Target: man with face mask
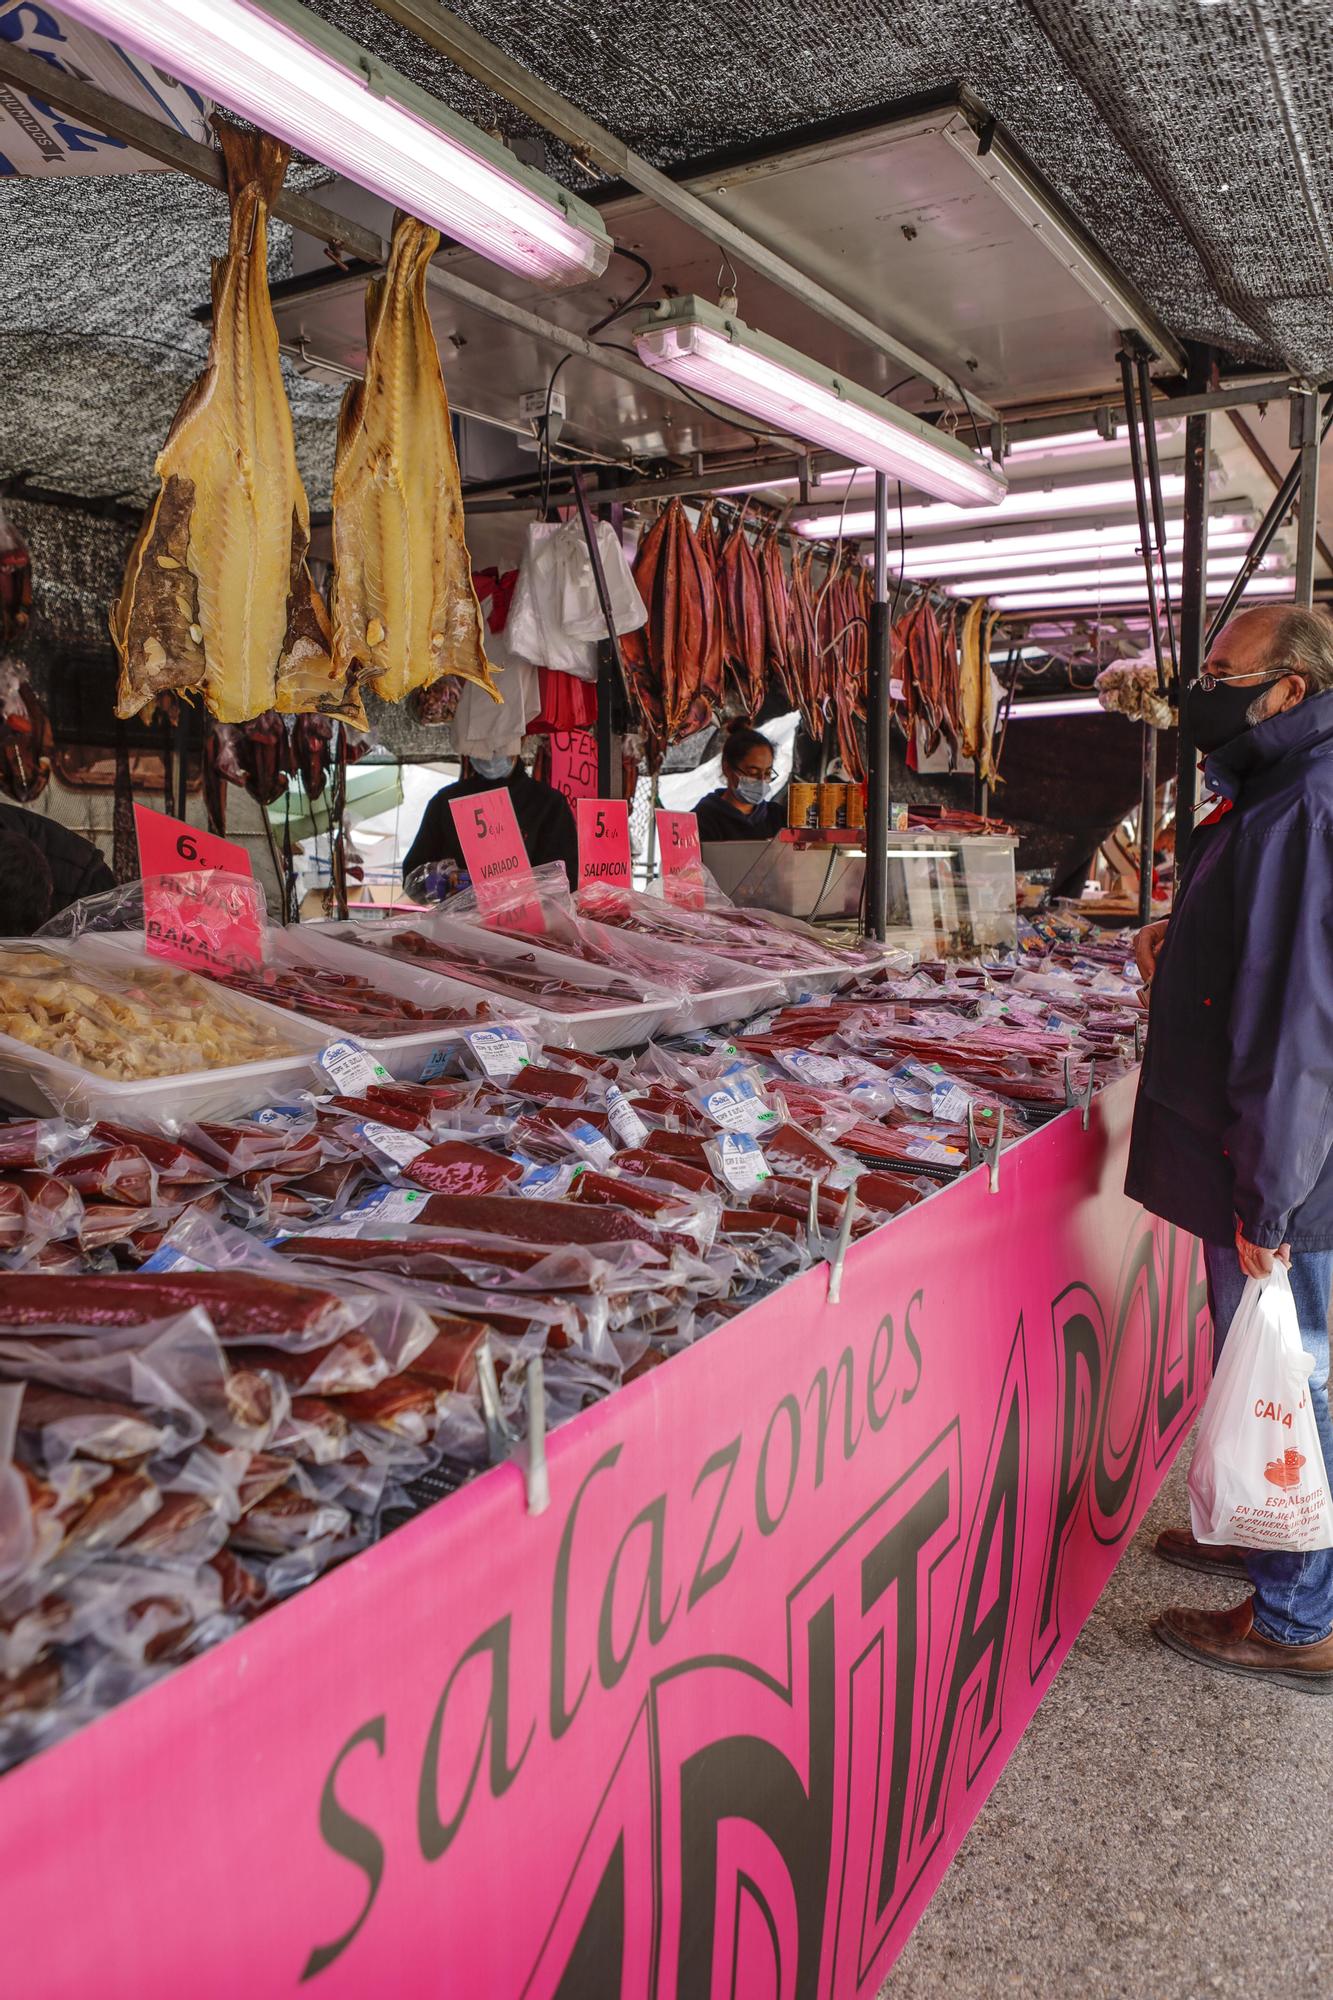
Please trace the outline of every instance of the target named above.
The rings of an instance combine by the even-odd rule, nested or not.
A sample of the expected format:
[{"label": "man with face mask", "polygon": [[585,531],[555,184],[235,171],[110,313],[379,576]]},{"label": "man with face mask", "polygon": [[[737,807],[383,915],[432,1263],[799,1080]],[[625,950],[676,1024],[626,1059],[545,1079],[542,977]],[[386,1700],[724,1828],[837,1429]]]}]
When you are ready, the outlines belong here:
[{"label": "man with face mask", "polygon": [[462,779],[436,793],[427,807],[416,836],[401,866],[404,880],[422,865],[448,862],[461,869],[464,865],[451,808],[451,802],[503,786],[507,787],[530,860],[535,868],[554,861],[564,865],[571,887],[577,885],[577,826],[569,803],[561,792],[529,775],[520,757],[501,756],[489,758],[479,756],[464,760]]},{"label": "man with face mask", "polygon": [[[1216,1348],[1224,1341],[1247,1279],[1288,1264],[1305,1350],[1316,1360],[1309,1390],[1327,1464],[1333,1464],[1327,1328],[1333,1248],[1333,624],[1311,612],[1269,606],[1240,612],[1219,634],[1200,678],[1187,692],[1186,722],[1220,806],[1193,834],[1171,919],[1140,931],[1135,950],[1151,999],[1126,1188],[1144,1207],[1202,1238]],[[1152,1627],[1161,1641],[1201,1664],[1333,1694],[1333,1549],[1295,1555],[1201,1545],[1184,1529],[1170,1529],[1157,1540],[1162,1559],[1212,1575],[1248,1577],[1253,1595],[1227,1612],[1169,1608]]]}]

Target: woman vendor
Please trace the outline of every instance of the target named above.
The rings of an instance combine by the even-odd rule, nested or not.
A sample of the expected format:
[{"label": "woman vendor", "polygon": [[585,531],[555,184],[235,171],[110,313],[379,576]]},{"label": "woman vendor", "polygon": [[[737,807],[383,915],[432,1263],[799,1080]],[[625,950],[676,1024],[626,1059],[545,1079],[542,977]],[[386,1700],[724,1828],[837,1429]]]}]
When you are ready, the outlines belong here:
[{"label": "woman vendor", "polygon": [[742,724],[733,726],[725,739],[721,753],[723,785],[700,800],[695,809],[701,842],[745,840],[766,841],[774,837],[785,824],[785,807],[780,800],[770,799],[775,760],[771,741],[758,730]]}]

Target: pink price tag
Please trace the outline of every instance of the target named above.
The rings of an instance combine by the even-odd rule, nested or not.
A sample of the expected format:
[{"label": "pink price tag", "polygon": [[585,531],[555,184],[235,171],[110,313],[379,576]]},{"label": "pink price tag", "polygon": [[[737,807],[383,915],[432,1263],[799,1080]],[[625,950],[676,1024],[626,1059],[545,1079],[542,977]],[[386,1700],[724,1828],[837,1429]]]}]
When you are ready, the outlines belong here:
[{"label": "pink price tag", "polygon": [[451,809],[463,856],[480,911],[485,914],[503,910],[509,924],[539,933],[545,930],[533,872],[507,787],[501,787],[451,801]]},{"label": "pink price tag", "polygon": [[703,910],[706,906],[704,876],[697,819],[692,812],[679,813],[658,809],[656,820],[661,869],[666,897],[680,908]]},{"label": "pink price tag", "polygon": [[251,972],[264,961],[265,908],[262,892],[254,880],[247,848],[136,804],[134,809],[143,889],[145,947],[149,953],[208,973]]},{"label": "pink price tag", "polygon": [[596,883],[629,889],[632,883],[628,801],[579,798],[576,802],[579,862],[578,887]]},{"label": "pink price tag", "polygon": [[550,743],[550,784],[562,793],[572,805],[597,796],[597,753],[595,736],[586,730],[552,732]]}]

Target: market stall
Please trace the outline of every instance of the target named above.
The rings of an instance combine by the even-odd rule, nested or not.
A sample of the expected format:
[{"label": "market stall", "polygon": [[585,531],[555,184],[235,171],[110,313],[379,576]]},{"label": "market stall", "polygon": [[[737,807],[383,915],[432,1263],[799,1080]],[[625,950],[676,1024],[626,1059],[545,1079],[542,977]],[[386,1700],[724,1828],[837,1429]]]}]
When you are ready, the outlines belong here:
[{"label": "market stall", "polygon": [[[69,0],[96,62],[0,4],[0,80],[70,139],[71,120],[207,198],[219,240],[198,348],[134,485],[142,511],[106,496],[111,648],[60,646],[40,529],[60,492],[18,478],[0,529],[0,785],[101,846],[116,880],[0,943],[0,1828],[9,1964],[31,1994],[424,1990],[443,1978],[480,1995],[870,1992],[890,1967],[1185,1437],[1209,1380],[1198,1250],[1121,1194],[1141,1018],[1131,952],[1073,911],[1019,912],[1016,865],[1035,824],[1005,796],[1008,731],[1043,674],[1066,692],[1086,662],[1088,594],[1129,608],[1105,647],[1144,652],[1163,727],[1201,655],[1209,530],[1240,559],[1259,511],[1231,466],[1208,464],[1209,412],[1273,396],[1273,378],[1202,387],[1177,335],[968,92],[668,176],[449,14],[394,0],[395,40],[368,51],[292,0],[192,14],[146,0]],[[791,745],[785,828],[705,850],[678,779],[701,769],[730,722],[769,724]],[[586,199],[430,90],[441,56],[613,182]],[[531,866],[509,792],[515,757],[577,809],[578,865]],[[402,871],[404,772],[453,779],[450,813],[463,863]],[[352,838],[359,795],[391,852],[376,882]],[[1131,759],[1151,852],[1157,738]],[[1121,759],[1082,817],[1123,817]],[[1298,583],[1312,589],[1316,546],[1303,515]],[[1257,533],[1262,562],[1300,481]],[[886,231],[884,178],[913,195]],[[200,298],[209,260],[183,235]],[[127,82],[108,35],[139,52]]]}]

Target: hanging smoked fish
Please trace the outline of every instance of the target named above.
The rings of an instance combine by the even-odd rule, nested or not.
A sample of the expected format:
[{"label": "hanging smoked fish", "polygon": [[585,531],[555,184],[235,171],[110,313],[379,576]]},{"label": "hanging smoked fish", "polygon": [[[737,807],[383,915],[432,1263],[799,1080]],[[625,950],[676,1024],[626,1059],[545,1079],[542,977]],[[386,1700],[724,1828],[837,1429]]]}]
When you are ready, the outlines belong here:
[{"label": "hanging smoked fish", "polygon": [[806,732],[817,741],[823,733],[823,716],[820,698],[820,675],[815,607],[809,580],[814,551],[810,549],[794,552],[789,597],[787,653],[793,692]]},{"label": "hanging smoked fish", "polygon": [[766,686],[764,590],[758,560],[744,529],[744,508],[723,544],[718,562],[718,579],[724,619],[726,661],[738,694],[742,713],[752,721],[762,707]]},{"label": "hanging smoked fish", "polygon": [[788,581],[776,532],[770,532],[764,539],[759,553],[765,620],[765,642],[768,662],[777,675],[789,704],[795,708],[799,703],[789,652],[792,614]]},{"label": "hanging smoked fish", "polygon": [[621,635],[621,651],[629,687],[642,716],[649,770],[658,770],[665,747],[704,726],[713,712],[704,673],[714,656],[717,608],[714,578],[679,498],[673,498],[645,535],[635,562],[634,577],[649,612],[648,622],[636,632]]},{"label": "hanging smoked fish", "polygon": [[310,511],[297,466],[267,277],[267,217],[284,179],[289,151],[272,139],[216,120],[232,213],[227,254],[213,266],[212,327],[207,367],[185,396],[155,464],[161,487],[133,548],[110,623],[121,666],[116,714],[131,717],[163,694],[201,695],[213,717],[224,723],[243,723],[274,708],[322,708],[365,724],[359,698],[334,675],[329,657],[327,616],[306,567]]},{"label": "hanging smoked fish", "polygon": [[378,696],[393,703],[448,674],[477,683],[499,703],[502,699],[485,656],[482,619],[465,542],[461,486],[441,365],[426,300],[427,269],[440,241],[439,232],[404,214],[395,221],[388,267],[367,289],[367,357],[364,380],[348,387],[340,416],[333,494],[333,657],[340,673],[368,675]]}]

